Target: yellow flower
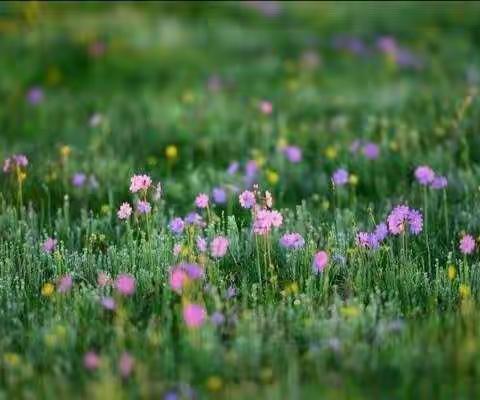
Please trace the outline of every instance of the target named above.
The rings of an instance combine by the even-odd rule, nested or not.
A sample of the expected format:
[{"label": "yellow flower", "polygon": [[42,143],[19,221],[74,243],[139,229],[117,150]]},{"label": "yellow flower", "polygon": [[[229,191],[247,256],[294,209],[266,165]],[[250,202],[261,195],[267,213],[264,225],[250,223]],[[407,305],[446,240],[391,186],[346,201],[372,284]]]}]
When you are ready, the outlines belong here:
[{"label": "yellow flower", "polygon": [[67,159],[71,153],[71,147],[67,145],[64,145],[60,147],[60,154],[62,158]]},{"label": "yellow flower", "polygon": [[277,148],[281,149],[287,146],[288,143],[286,139],[284,138],[279,138],[277,142]]},{"label": "yellow flower", "polygon": [[20,183],[24,181],[26,179],[27,175],[25,172],[19,172],[18,175],[18,180]]},{"label": "yellow flower", "polygon": [[330,205],[328,199],[327,201],[326,199],[322,201],[322,207],[324,210],[328,210]]},{"label": "yellow flower", "polygon": [[5,353],[3,357],[4,364],[10,367],[15,367],[19,365],[21,361],[21,359],[19,355],[15,353],[9,352],[7,353]]},{"label": "yellow flower", "polygon": [[471,293],[471,290],[469,286],[465,284],[461,284],[459,287],[459,293],[463,300],[469,297]]},{"label": "yellow flower", "polygon": [[449,267],[448,265],[447,273],[449,280],[454,280],[456,276],[457,272],[455,267],[454,265],[450,265]]},{"label": "yellow flower", "polygon": [[174,145],[170,145],[166,147],[165,154],[167,158],[167,159],[172,160],[178,158],[178,148]]},{"label": "yellow flower", "polygon": [[357,185],[359,180],[358,176],[354,174],[351,174],[349,177],[349,183],[353,185]]},{"label": "yellow flower", "polygon": [[336,147],[334,146],[328,146],[325,150],[325,155],[328,159],[332,160],[336,158],[338,155],[338,151]]},{"label": "yellow flower", "polygon": [[340,309],[341,314],[345,317],[349,318],[353,318],[358,316],[360,313],[360,309],[356,306],[345,306]]},{"label": "yellow flower", "polygon": [[399,147],[398,143],[395,141],[391,141],[389,144],[390,149],[393,151],[398,151]]},{"label": "yellow flower", "polygon": [[274,185],[278,183],[279,179],[279,177],[278,173],[272,170],[268,169],[266,172],[266,178],[268,182],[272,185]]},{"label": "yellow flower", "polygon": [[208,390],[212,392],[217,392],[221,390],[223,386],[223,382],[221,378],[215,375],[208,378],[206,384]]},{"label": "yellow flower", "polygon": [[42,286],[41,293],[41,295],[45,297],[50,297],[54,292],[55,287],[54,286],[52,283],[48,282]]}]

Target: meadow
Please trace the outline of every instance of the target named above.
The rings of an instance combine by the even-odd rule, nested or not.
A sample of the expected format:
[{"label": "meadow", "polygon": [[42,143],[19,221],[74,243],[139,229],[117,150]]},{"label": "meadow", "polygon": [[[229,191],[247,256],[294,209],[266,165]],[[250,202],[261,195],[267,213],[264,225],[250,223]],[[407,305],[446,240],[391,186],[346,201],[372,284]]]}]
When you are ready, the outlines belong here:
[{"label": "meadow", "polygon": [[172,2],[65,3],[33,2],[0,2],[0,346],[0,399],[328,399],[472,399],[480,397],[480,211],[480,2]]}]

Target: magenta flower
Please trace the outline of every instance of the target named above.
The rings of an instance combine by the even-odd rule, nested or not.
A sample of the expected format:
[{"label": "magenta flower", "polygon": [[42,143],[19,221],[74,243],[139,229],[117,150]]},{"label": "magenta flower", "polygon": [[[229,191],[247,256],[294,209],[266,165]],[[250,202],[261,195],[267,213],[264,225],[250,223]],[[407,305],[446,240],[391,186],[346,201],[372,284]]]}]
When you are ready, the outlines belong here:
[{"label": "magenta flower", "polygon": [[229,244],[229,240],[226,237],[222,236],[216,236],[212,241],[210,245],[210,247],[211,255],[215,258],[219,258],[224,257],[228,249]]},{"label": "magenta flower", "polygon": [[377,159],[379,155],[380,152],[379,147],[377,144],[369,142],[364,145],[362,151],[365,157],[371,160]]},{"label": "magenta flower", "polygon": [[217,204],[225,204],[227,201],[227,193],[225,189],[219,187],[212,189],[212,193],[213,201]]},{"label": "magenta flower", "polygon": [[172,290],[179,294],[181,293],[184,286],[188,281],[188,276],[186,272],[181,268],[180,267],[176,267],[170,270],[169,284]]},{"label": "magenta flower", "polygon": [[183,317],[187,327],[192,328],[197,328],[201,326],[205,322],[206,316],[206,311],[204,307],[198,304],[189,303],[185,306],[183,310]]},{"label": "magenta flower", "polygon": [[264,100],[260,102],[259,106],[260,112],[266,115],[270,115],[271,114],[273,110],[273,106],[271,102]]},{"label": "magenta flower", "polygon": [[198,194],[195,200],[195,203],[196,207],[203,209],[208,207],[209,199],[208,195],[204,193],[199,193],[201,194]]},{"label": "magenta flower", "polygon": [[42,245],[42,248],[45,253],[52,253],[55,249],[57,245],[57,240],[49,237],[45,241]]},{"label": "magenta flower", "polygon": [[324,251],[320,251],[315,254],[313,262],[313,268],[314,272],[319,273],[323,272],[323,271],[328,263],[329,258],[327,253]]},{"label": "magenta flower", "polygon": [[151,178],[147,175],[134,175],[131,179],[130,192],[135,193],[139,191],[145,191],[151,186],[152,182]]},{"label": "magenta flower", "polygon": [[260,209],[255,213],[255,217],[253,225],[253,230],[255,234],[264,235],[270,232],[271,228],[274,227],[278,228],[282,224],[283,220],[282,215],[278,211],[274,210],[271,211],[266,209]]},{"label": "magenta flower", "polygon": [[207,251],[207,242],[205,239],[205,238],[199,236],[196,240],[196,245],[199,252],[203,253]]},{"label": "magenta flower", "polygon": [[28,159],[25,155],[21,154],[15,154],[5,159],[3,165],[3,171],[4,173],[8,173],[15,169],[17,167],[19,168],[28,166]]},{"label": "magenta flower", "polygon": [[127,352],[125,352],[121,355],[118,366],[120,373],[123,378],[128,378],[131,374],[133,372],[135,361],[133,357]]},{"label": "magenta flower", "polygon": [[115,288],[121,295],[126,296],[130,296],[134,294],[136,285],[136,282],[134,277],[128,274],[120,274],[116,279],[114,284]]},{"label": "magenta flower", "polygon": [[446,177],[444,176],[435,176],[430,185],[431,188],[437,190],[446,188],[448,185],[448,181]]},{"label": "magenta flower", "polygon": [[128,219],[131,215],[132,211],[132,208],[129,203],[126,202],[122,203],[122,204],[117,212],[117,215],[119,219],[124,220]]},{"label": "magenta flower", "polygon": [[93,351],[86,352],[83,358],[83,364],[86,369],[92,371],[97,369],[100,365],[100,358],[97,353]]},{"label": "magenta flower", "polygon": [[73,284],[73,280],[71,275],[67,274],[59,279],[57,286],[57,292],[60,293],[67,293],[71,288]]},{"label": "magenta flower", "polygon": [[141,200],[142,201],[138,201],[137,206],[137,212],[140,214],[147,214],[151,212],[151,206],[149,202]]},{"label": "magenta flower", "polygon": [[239,200],[240,204],[243,208],[249,209],[253,207],[254,206],[256,202],[255,195],[253,192],[247,190],[247,191],[242,192],[239,196]]},{"label": "magenta flower", "polygon": [[435,177],[435,174],[433,170],[428,166],[420,166],[418,167],[417,167],[414,174],[416,179],[420,184],[425,186],[431,184]]},{"label": "magenta flower", "polygon": [[84,173],[75,173],[72,178],[72,182],[73,186],[77,187],[81,187],[85,184],[87,177]]},{"label": "magenta flower", "polygon": [[114,299],[111,297],[103,297],[100,302],[103,308],[109,311],[114,311],[116,307],[116,303]]},{"label": "magenta flower", "polygon": [[181,218],[177,217],[173,219],[172,219],[169,224],[169,227],[172,232],[176,234],[180,234],[184,231],[185,225],[184,221]]},{"label": "magenta flower", "polygon": [[406,224],[410,229],[410,233],[417,235],[422,231],[423,227],[423,218],[421,213],[415,209],[411,209],[405,205],[401,205],[394,208],[389,215],[387,219],[388,229],[392,234],[397,235],[405,231]]},{"label": "magenta flower", "polygon": [[343,186],[348,183],[349,175],[348,171],[344,169],[338,169],[333,173],[332,177],[332,181],[335,186]]},{"label": "magenta flower", "polygon": [[475,249],[475,240],[471,235],[467,234],[461,238],[459,246],[460,251],[465,255],[473,253]]},{"label": "magenta flower", "polygon": [[302,151],[299,147],[295,146],[286,146],[282,148],[283,155],[284,154],[288,161],[292,163],[297,163],[301,162],[302,158]]},{"label": "magenta flower", "polygon": [[305,243],[305,241],[303,237],[298,233],[293,232],[295,233],[287,233],[282,236],[280,240],[280,245],[285,248],[288,249],[299,249],[303,247]]}]

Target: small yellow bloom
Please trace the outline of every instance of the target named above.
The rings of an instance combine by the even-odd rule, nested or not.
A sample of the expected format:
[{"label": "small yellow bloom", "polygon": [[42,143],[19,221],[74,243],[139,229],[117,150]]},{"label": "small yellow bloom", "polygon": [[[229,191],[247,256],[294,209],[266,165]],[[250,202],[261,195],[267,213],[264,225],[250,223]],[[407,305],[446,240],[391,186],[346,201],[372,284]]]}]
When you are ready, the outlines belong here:
[{"label": "small yellow bloom", "polygon": [[282,137],[283,138],[279,138],[277,142],[277,148],[282,149],[288,145],[288,143],[286,139]]},{"label": "small yellow bloom", "polygon": [[466,298],[470,297],[471,293],[471,290],[469,286],[465,284],[461,284],[459,287],[459,293],[462,299],[466,299]]},{"label": "small yellow bloom", "polygon": [[19,172],[18,175],[18,180],[20,183],[24,181],[26,179],[27,175],[25,172]]},{"label": "small yellow bloom", "polygon": [[336,147],[334,146],[328,146],[325,150],[325,155],[328,159],[332,160],[338,157],[338,151]]},{"label": "small yellow bloom", "polygon": [[322,201],[322,207],[324,210],[328,210],[330,205],[328,199],[327,201],[326,199]]},{"label": "small yellow bloom", "polygon": [[64,145],[60,147],[60,154],[62,158],[67,159],[70,155],[72,150],[70,146],[66,145]]},{"label": "small yellow bloom", "polygon": [[353,174],[352,173],[349,177],[349,183],[354,186],[358,184],[359,179],[357,175]]},{"label": "small yellow bloom", "polygon": [[3,357],[4,364],[8,366],[9,367],[15,367],[19,365],[21,361],[21,359],[19,355],[15,353],[9,352],[7,353],[5,353]]},{"label": "small yellow bloom", "polygon": [[340,309],[341,314],[345,317],[349,318],[353,318],[358,316],[360,313],[360,309],[356,306],[345,306]]},{"label": "small yellow bloom", "polygon": [[457,272],[455,267],[454,265],[450,265],[449,267],[448,265],[447,273],[449,280],[454,280],[456,276]]},{"label": "small yellow bloom", "polygon": [[389,146],[390,150],[394,151],[398,151],[399,150],[399,146],[397,142],[395,141],[390,141]]},{"label": "small yellow bloom", "polygon": [[178,158],[178,148],[174,145],[170,145],[166,147],[165,154],[167,159],[172,160]]},{"label": "small yellow bloom", "polygon": [[274,185],[278,183],[279,179],[279,177],[278,173],[272,170],[268,169],[266,172],[266,178],[268,182],[272,185]]},{"label": "small yellow bloom", "polygon": [[55,287],[54,286],[52,283],[48,282],[42,286],[41,293],[41,295],[45,297],[50,297],[54,292]]},{"label": "small yellow bloom", "polygon": [[223,386],[223,382],[221,378],[217,376],[212,376],[208,378],[206,384],[208,390],[212,392],[217,392],[221,390]]}]

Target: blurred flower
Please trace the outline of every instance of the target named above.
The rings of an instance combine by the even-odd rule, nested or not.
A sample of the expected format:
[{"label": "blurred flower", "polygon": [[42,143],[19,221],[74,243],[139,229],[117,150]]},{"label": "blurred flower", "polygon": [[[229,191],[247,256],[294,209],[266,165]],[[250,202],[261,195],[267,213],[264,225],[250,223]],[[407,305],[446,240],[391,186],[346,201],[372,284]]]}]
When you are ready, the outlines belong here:
[{"label": "blurred flower", "polygon": [[222,325],[225,321],[225,317],[221,312],[217,311],[213,313],[210,319],[211,319],[212,324],[216,326]]},{"label": "blurred flower", "polygon": [[233,175],[238,172],[239,167],[239,163],[236,161],[232,161],[234,162],[231,162],[227,170],[227,172],[229,175]]},{"label": "blurred flower", "polygon": [[92,371],[96,369],[100,366],[100,358],[97,353],[93,351],[86,352],[83,358],[83,364],[86,369]]},{"label": "blurred flower", "polygon": [[153,197],[154,201],[158,201],[157,202],[161,199],[162,191],[162,186],[160,182],[157,183]]},{"label": "blurred flower", "polygon": [[266,115],[270,115],[272,113],[273,109],[272,103],[264,100],[265,101],[261,101],[259,105],[259,109],[261,112],[262,113]]},{"label": "blurred flower", "polygon": [[104,308],[107,310],[111,311],[115,310],[116,306],[116,304],[115,300],[111,297],[103,297],[100,302],[103,308]]},{"label": "blurred flower", "polygon": [[287,146],[282,149],[283,153],[289,162],[293,163],[297,163],[301,162],[302,158],[302,151],[299,147],[295,146]]},{"label": "blurred flower", "polygon": [[214,258],[219,258],[224,257],[226,253],[229,245],[229,241],[226,237],[222,236],[216,236],[212,241],[210,245],[210,249],[211,253]]},{"label": "blurred flower", "polygon": [[198,304],[189,303],[184,307],[183,312],[183,317],[187,327],[192,328],[197,328],[201,326],[204,322],[206,318],[206,311],[204,307]]},{"label": "blurred flower", "polygon": [[3,165],[3,171],[4,173],[8,173],[16,169],[17,168],[25,168],[28,164],[28,159],[25,155],[21,154],[15,154],[5,159]]},{"label": "blurred flower", "polygon": [[41,289],[41,295],[45,297],[50,297],[54,292],[55,288],[53,284],[49,282],[48,282],[44,284]]},{"label": "blurred flower", "polygon": [[149,202],[141,200],[142,201],[138,201],[137,205],[137,209],[138,213],[143,214],[147,214],[151,212],[151,206]]},{"label": "blurred flower", "polygon": [[64,293],[69,292],[73,284],[73,280],[71,275],[67,274],[59,279],[57,286],[57,292],[62,293]]},{"label": "blurred flower", "polygon": [[202,237],[198,237],[196,240],[196,244],[198,251],[202,253],[206,252],[207,248],[207,241]]},{"label": "blurred flower", "polygon": [[255,195],[253,192],[247,190],[247,191],[242,192],[239,196],[239,200],[240,204],[243,208],[249,209],[253,207],[254,206],[256,202]]},{"label": "blurred flower", "polygon": [[227,299],[231,299],[237,295],[237,289],[233,286],[229,286],[226,292],[225,297]]},{"label": "blurred flower", "polygon": [[266,173],[266,178],[269,184],[273,185],[277,184],[279,180],[279,176],[278,173],[272,170],[267,170]]},{"label": "blurred flower", "polygon": [[135,193],[139,191],[145,191],[151,186],[152,182],[151,178],[147,175],[133,175],[131,179],[130,192]]},{"label": "blurred flower", "polygon": [[132,210],[132,208],[129,203],[125,202],[120,206],[120,207],[117,213],[118,218],[123,220],[127,219],[131,216]]},{"label": "blurred flower", "polygon": [[120,373],[123,378],[128,378],[131,374],[133,372],[135,361],[133,357],[127,352],[125,352],[121,355],[118,366]]},{"label": "blurred flower", "polygon": [[44,92],[42,88],[36,86],[29,89],[26,97],[28,102],[32,105],[37,105],[41,103],[44,99]]},{"label": "blurred flower", "polygon": [[178,158],[178,150],[176,146],[174,145],[170,145],[166,147],[165,154],[167,159],[172,161]]},{"label": "blurred flower", "polygon": [[457,274],[457,273],[456,269],[454,265],[449,265],[447,271],[447,275],[449,280],[454,280]]},{"label": "blurred flower", "polygon": [[202,218],[198,213],[194,212],[191,212],[185,216],[184,222],[189,225],[195,225],[201,227],[205,225],[205,224]]},{"label": "blurred flower", "polygon": [[196,207],[203,209],[208,207],[209,199],[208,195],[204,193],[199,193],[201,194],[198,194],[195,200],[195,203]]},{"label": "blurred flower", "polygon": [[394,208],[388,216],[387,221],[389,230],[392,234],[397,235],[405,231],[405,226],[408,225],[410,229],[410,233],[417,235],[422,231],[423,227],[423,218],[421,213],[415,209],[411,209],[404,205],[399,205]]},{"label": "blurred flower", "polygon": [[245,166],[245,173],[248,178],[253,178],[256,174],[258,171],[258,165],[257,161],[253,160],[248,160]]},{"label": "blurred flower", "polygon": [[85,174],[83,173],[75,173],[72,178],[72,182],[73,186],[78,187],[82,187],[85,183],[87,178]]},{"label": "blurred flower", "polygon": [[298,249],[303,247],[305,243],[305,241],[303,237],[298,233],[286,233],[281,237],[280,241],[280,245],[285,248],[290,249]]},{"label": "blurred flower", "polygon": [[434,189],[438,190],[439,189],[443,189],[447,187],[448,185],[448,181],[446,177],[442,176],[435,176],[430,185],[431,188]]},{"label": "blurred flower", "polygon": [[169,224],[169,227],[172,232],[176,234],[180,234],[183,232],[185,225],[184,221],[181,218],[177,217],[173,219],[172,219]]},{"label": "blurred flower", "polygon": [[207,389],[212,392],[217,392],[221,390],[223,386],[223,382],[221,378],[217,376],[212,376],[207,379],[206,384]]},{"label": "blurred flower", "polygon": [[435,176],[435,174],[433,170],[428,166],[420,166],[418,167],[417,167],[414,174],[417,181],[422,185],[429,185],[434,180]]},{"label": "blurred flower", "polygon": [[175,245],[174,243],[173,252],[174,256],[178,256],[181,253],[182,249],[182,244],[178,243],[176,243]]},{"label": "blurred flower", "polygon": [[103,115],[99,113],[96,113],[92,114],[89,120],[89,123],[90,127],[96,127],[100,125],[103,121]]},{"label": "blurred flower", "polygon": [[323,272],[328,262],[328,254],[324,251],[320,251],[315,254],[313,262],[313,266],[314,272],[318,273]]},{"label": "blurred flower", "polygon": [[362,151],[365,157],[371,160],[377,159],[379,155],[380,152],[379,147],[377,144],[369,142],[364,145]]},{"label": "blurred flower", "polygon": [[50,237],[46,239],[42,245],[42,250],[46,253],[52,253],[55,249],[57,245],[57,240]]},{"label": "blurred flower", "polygon": [[101,272],[98,273],[97,278],[97,283],[99,287],[104,287],[111,284],[111,280],[110,276],[106,273],[101,271]]},{"label": "blurred flower", "polygon": [[343,169],[338,169],[333,173],[332,177],[332,181],[335,186],[343,186],[348,183],[349,175],[347,170]]},{"label": "blurred flower", "polygon": [[466,298],[470,297],[471,293],[471,290],[469,286],[465,284],[461,283],[459,287],[459,293],[462,299],[466,299]]},{"label": "blurred flower", "polygon": [[475,248],[475,240],[471,235],[467,234],[464,234],[460,241],[459,247],[460,251],[464,254],[470,254],[474,252]]},{"label": "blurred flower", "polygon": [[122,295],[126,296],[130,296],[134,294],[135,290],[136,283],[134,277],[128,274],[120,274],[116,279],[114,285],[116,290]]},{"label": "blurred flower", "polygon": [[328,159],[332,160],[338,157],[338,151],[336,147],[334,146],[328,146],[325,150],[325,155]]},{"label": "blurred flower", "polygon": [[213,200],[216,204],[225,204],[227,201],[227,194],[226,190],[220,187],[217,187],[212,190],[212,194]]},{"label": "blurred flower", "polygon": [[72,151],[71,147],[67,145],[64,145],[60,147],[59,151],[60,155],[64,160],[68,159]]},{"label": "blurred flower", "polygon": [[188,276],[186,272],[183,268],[179,267],[173,267],[170,272],[169,283],[172,290],[180,294],[181,293],[184,286],[188,281]]}]

